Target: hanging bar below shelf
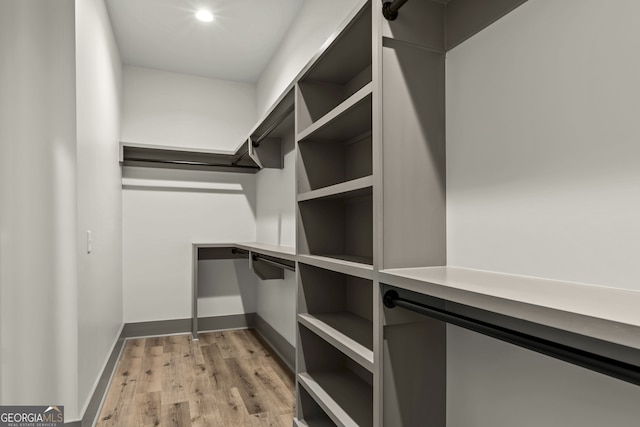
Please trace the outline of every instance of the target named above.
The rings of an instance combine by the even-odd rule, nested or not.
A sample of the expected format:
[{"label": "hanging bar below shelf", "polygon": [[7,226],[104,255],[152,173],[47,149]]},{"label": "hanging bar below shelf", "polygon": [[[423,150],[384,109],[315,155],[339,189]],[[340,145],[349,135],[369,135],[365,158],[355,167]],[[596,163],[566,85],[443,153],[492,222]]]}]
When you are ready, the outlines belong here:
[{"label": "hanging bar below shelf", "polygon": [[480,320],[454,313],[444,309],[430,306],[425,304],[400,297],[397,291],[389,290],[384,293],[383,301],[386,308],[401,307],[441,321],[465,328],[527,349],[613,377],[640,386],[640,366],[618,360],[524,333]]},{"label": "hanging bar below shelf", "polygon": [[382,11],[383,15],[387,20],[391,21],[395,20],[398,16],[398,12],[401,7],[408,1],[406,0],[395,0],[392,2],[385,2],[382,7]]},{"label": "hanging bar below shelf", "polygon": [[259,147],[260,143],[276,128],[294,111],[294,104],[288,107],[285,111],[276,118],[273,122],[261,135],[256,138],[251,138],[252,144],[255,147]]},{"label": "hanging bar below shelf", "polygon": [[249,251],[242,249],[236,248],[232,248],[231,250],[232,254],[238,254],[243,255],[248,257],[249,255]]},{"label": "hanging bar below shelf", "polygon": [[291,271],[296,271],[295,266],[293,266],[286,264],[273,260],[264,257],[259,254],[254,253],[251,258],[255,261],[261,261],[271,265]]}]

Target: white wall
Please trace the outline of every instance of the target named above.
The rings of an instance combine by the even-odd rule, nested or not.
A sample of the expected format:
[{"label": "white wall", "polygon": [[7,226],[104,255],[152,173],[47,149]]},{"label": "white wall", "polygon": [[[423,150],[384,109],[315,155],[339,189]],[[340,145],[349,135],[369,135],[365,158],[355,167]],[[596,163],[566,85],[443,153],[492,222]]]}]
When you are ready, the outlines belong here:
[{"label": "white wall", "polygon": [[[124,322],[137,322],[187,318],[191,316],[191,243],[255,241],[256,231],[256,194],[255,175],[250,174],[169,170],[163,169],[123,168],[123,244]],[[255,85],[218,80],[135,67],[125,66],[123,72],[123,97],[122,140],[141,143],[225,150],[233,150],[245,139],[256,120]],[[199,316],[224,315],[255,311],[255,290],[250,277],[240,270],[236,261],[206,261],[200,263],[201,294],[206,295],[199,302]],[[224,288],[214,288],[223,281]]]},{"label": "white wall", "polygon": [[241,144],[256,121],[255,85],[214,79],[130,66],[125,66],[123,72],[123,108],[122,141],[184,147],[226,150],[234,150]]},{"label": "white wall", "polygon": [[[255,178],[252,174],[171,170],[136,168],[123,168],[123,183],[134,183],[123,188],[123,230],[124,316],[125,322],[136,322],[188,318],[191,314],[192,243],[219,243],[255,240]],[[221,276],[238,282],[225,284],[225,288],[242,289],[242,273],[221,272],[204,265],[200,281],[214,285]],[[201,305],[200,316],[223,315],[206,310],[221,306],[212,300]],[[243,300],[236,298],[232,310],[225,310],[224,315],[242,313]],[[255,297],[245,293],[247,308],[255,310]],[[215,292],[203,289],[204,293],[215,299]],[[213,274],[209,277],[205,276],[207,271]],[[226,261],[233,265],[235,261]]]},{"label": "white wall", "polygon": [[64,404],[67,419],[75,419],[79,414],[77,390],[78,374],[76,211],[76,129],[74,0],[43,2],[38,0],[0,1],[0,147],[0,403],[29,405]]},{"label": "white wall", "polygon": [[364,0],[305,0],[292,25],[285,36],[280,46],[259,78],[257,85],[257,106],[258,116],[262,116],[282,93],[309,61],[320,49],[325,41],[335,32],[351,11],[358,5],[364,4]]},{"label": "white wall", "polygon": [[[122,65],[103,0],[76,0],[76,52],[77,120],[78,256],[78,362],[79,382],[78,387],[79,407],[83,413],[120,332],[123,323],[122,274],[122,238],[121,173],[118,161],[120,130],[120,102]],[[87,253],[86,230],[92,231],[93,247],[91,254]]]},{"label": "white wall", "polygon": [[[531,0],[511,14],[450,52],[447,59],[447,149],[448,265],[454,265],[639,290],[640,266],[636,260],[640,249],[640,146],[637,141],[640,130],[637,114],[640,109],[640,30],[635,19],[640,13],[640,4],[632,0],[619,0],[614,4],[592,0]],[[539,355],[450,327],[449,353],[449,426],[635,426],[640,416],[640,388]]]},{"label": "white wall", "polygon": [[257,276],[249,269],[249,259],[243,259],[231,260],[205,260],[199,261],[198,270],[198,317],[223,316],[246,313],[255,313],[257,309],[257,291],[256,287],[258,280]]},{"label": "white wall", "polygon": [[[292,247],[296,247],[295,226],[296,191],[295,182],[295,172],[296,156],[294,134],[288,138],[283,138],[281,145],[282,152],[284,156],[284,169],[264,169],[257,174],[257,241],[261,243]],[[261,281],[257,289],[258,297],[257,313],[291,344],[295,346],[296,304],[296,285],[295,274],[285,270],[285,280],[277,280]]]}]

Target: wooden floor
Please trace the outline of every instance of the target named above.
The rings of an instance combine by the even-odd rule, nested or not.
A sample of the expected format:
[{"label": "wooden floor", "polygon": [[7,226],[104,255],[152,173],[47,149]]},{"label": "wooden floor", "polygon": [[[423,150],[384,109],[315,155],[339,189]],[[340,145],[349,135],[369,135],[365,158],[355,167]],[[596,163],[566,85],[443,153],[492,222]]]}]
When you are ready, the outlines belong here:
[{"label": "wooden floor", "polygon": [[291,427],[294,410],[294,386],[293,377],[259,341],[255,332],[251,330],[236,330],[200,334],[200,341],[193,342],[189,335],[158,337],[127,340],[96,425],[100,427],[109,426],[203,426],[210,427],[251,426],[274,426]]}]

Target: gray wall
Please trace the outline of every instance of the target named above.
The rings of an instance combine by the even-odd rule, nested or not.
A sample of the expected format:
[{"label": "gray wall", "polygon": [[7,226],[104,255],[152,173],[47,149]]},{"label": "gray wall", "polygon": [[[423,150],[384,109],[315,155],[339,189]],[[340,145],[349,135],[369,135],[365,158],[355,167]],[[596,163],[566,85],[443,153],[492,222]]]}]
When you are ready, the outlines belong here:
[{"label": "gray wall", "polygon": [[[447,172],[448,265],[498,271],[630,289],[640,290],[640,265],[636,258],[640,250],[640,121],[636,118],[640,109],[640,28],[637,24],[640,2],[629,0],[606,2],[591,0],[531,0],[511,14],[450,52],[447,59]],[[640,415],[640,389],[533,353],[450,327],[448,376],[449,427],[618,426],[636,426]]]}]

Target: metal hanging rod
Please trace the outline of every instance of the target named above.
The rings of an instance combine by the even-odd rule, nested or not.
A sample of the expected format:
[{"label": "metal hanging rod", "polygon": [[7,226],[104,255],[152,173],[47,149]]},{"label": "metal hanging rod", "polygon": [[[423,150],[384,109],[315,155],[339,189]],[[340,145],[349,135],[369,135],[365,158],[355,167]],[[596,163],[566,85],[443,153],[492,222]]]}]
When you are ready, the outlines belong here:
[{"label": "metal hanging rod", "polygon": [[392,308],[398,306],[430,317],[435,319],[459,326],[545,355],[546,355],[613,377],[640,386],[640,366],[635,365],[541,338],[448,311],[444,309],[434,307],[400,297],[396,290],[388,290],[384,295],[383,300],[385,307]]},{"label": "metal hanging rod", "polygon": [[260,261],[265,262],[274,266],[285,269],[291,271],[296,271],[295,266],[291,266],[287,264],[282,263],[260,256],[260,254],[253,254],[251,258],[255,261]]},{"label": "metal hanging rod", "polygon": [[255,147],[259,147],[260,143],[278,126],[294,111],[294,105],[291,105],[281,114],[277,117],[269,127],[258,137],[254,139],[252,137],[252,145]]},{"label": "metal hanging rod", "polygon": [[124,160],[127,162],[143,162],[147,163],[170,164],[184,166],[216,167],[227,168],[232,168],[230,167],[238,168],[257,169],[257,166],[245,166],[233,164],[229,164],[213,163],[193,161],[173,160],[162,160],[128,157]]},{"label": "metal hanging rod", "polygon": [[398,16],[398,11],[408,0],[395,0],[392,2],[388,1],[383,4],[382,9],[383,16],[388,20],[391,21],[395,20]]},{"label": "metal hanging rod", "polygon": [[246,149],[246,150],[230,164],[232,164],[232,166],[237,166],[237,165],[249,152],[249,150],[248,145]]},{"label": "metal hanging rod", "polygon": [[236,248],[232,248],[231,250],[232,254],[239,254],[244,255],[248,257],[249,255],[249,251],[242,249]]}]

